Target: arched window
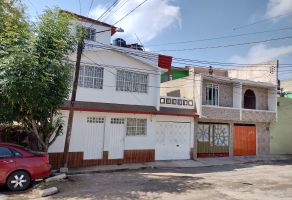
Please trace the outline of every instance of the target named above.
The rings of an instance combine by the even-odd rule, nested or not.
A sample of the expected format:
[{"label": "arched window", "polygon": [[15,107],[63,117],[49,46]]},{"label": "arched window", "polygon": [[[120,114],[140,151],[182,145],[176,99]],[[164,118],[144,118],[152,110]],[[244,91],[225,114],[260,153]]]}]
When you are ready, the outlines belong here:
[{"label": "arched window", "polygon": [[255,94],[252,90],[248,89],[248,91],[247,89],[244,95],[244,108],[249,109],[256,109],[256,98]]}]

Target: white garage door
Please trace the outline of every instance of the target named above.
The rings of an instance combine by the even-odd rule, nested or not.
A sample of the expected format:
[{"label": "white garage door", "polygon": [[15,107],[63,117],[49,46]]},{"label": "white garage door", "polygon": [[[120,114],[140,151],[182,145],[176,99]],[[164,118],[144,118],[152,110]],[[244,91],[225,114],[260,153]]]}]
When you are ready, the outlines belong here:
[{"label": "white garage door", "polygon": [[191,134],[191,128],[190,123],[186,122],[157,122],[156,134],[155,159],[158,160],[170,160],[189,159],[190,157],[190,148],[191,138],[190,132]]}]

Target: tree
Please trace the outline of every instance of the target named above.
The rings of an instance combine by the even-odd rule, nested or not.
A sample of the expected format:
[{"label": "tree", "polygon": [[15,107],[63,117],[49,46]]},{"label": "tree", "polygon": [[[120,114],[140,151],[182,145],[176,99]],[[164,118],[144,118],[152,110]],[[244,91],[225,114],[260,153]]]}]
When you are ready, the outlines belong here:
[{"label": "tree", "polygon": [[[16,14],[3,13],[4,22],[8,18],[12,18],[11,23],[6,25],[1,29],[0,36],[1,40],[6,41],[4,46],[1,42],[0,64],[0,87],[1,99],[0,120],[6,123],[16,122],[20,123],[34,134],[40,143],[40,150],[47,151],[50,146],[62,132],[62,118],[59,113],[59,109],[66,100],[69,95],[72,77],[72,64],[67,60],[67,56],[73,51],[77,41],[75,31],[72,31],[71,16],[65,13],[61,12],[57,8],[53,9],[47,9],[41,17],[35,27],[29,26],[24,17],[23,11],[12,2],[3,4],[10,10],[14,10]],[[19,41],[11,38],[11,32],[19,37]],[[15,28],[8,27],[12,24]]]}]

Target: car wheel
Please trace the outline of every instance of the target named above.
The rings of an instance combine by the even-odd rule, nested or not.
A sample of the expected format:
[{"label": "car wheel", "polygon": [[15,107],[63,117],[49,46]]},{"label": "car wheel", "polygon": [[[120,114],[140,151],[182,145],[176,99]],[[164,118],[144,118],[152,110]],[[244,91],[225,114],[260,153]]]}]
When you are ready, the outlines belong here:
[{"label": "car wheel", "polygon": [[7,184],[8,188],[12,191],[21,191],[27,189],[29,187],[30,183],[31,182],[30,177],[28,173],[24,171],[17,171],[15,172],[14,172],[9,176],[7,180]]}]

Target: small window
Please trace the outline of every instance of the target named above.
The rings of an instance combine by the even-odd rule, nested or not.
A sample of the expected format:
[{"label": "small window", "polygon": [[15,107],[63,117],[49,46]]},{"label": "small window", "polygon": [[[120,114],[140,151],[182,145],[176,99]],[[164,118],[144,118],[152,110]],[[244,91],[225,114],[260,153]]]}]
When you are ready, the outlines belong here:
[{"label": "small window", "polygon": [[102,117],[87,117],[87,123],[104,123],[104,118]]},{"label": "small window", "polygon": [[147,119],[140,119],[132,118],[128,118],[127,121],[127,130],[126,135],[129,136],[145,136],[146,134],[147,128]]},{"label": "small window", "polygon": [[130,71],[124,70],[117,70],[116,83],[116,90],[119,91],[124,91],[142,93],[147,93],[148,89],[148,74],[137,72]]},{"label": "small window", "polygon": [[86,28],[86,40],[96,41],[95,40],[95,38],[96,30],[92,28]]},{"label": "small window", "polygon": [[103,87],[103,80],[104,70],[102,67],[90,66],[80,66],[79,76],[78,85],[80,87],[91,88],[102,89]]},{"label": "small window", "polygon": [[219,104],[219,86],[216,84],[207,84],[206,89],[206,103],[207,105],[211,105],[218,106]]},{"label": "small window", "polygon": [[13,154],[12,153],[8,148],[0,147],[0,158],[6,158],[13,157]]}]

